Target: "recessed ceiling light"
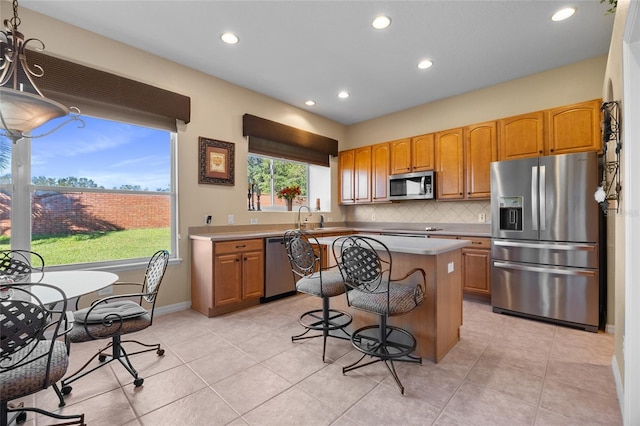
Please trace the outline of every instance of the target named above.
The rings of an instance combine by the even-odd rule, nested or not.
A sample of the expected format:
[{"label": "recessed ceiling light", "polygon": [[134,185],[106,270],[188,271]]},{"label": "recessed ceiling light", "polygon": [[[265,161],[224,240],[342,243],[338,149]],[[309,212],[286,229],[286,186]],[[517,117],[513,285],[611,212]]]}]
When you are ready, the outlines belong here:
[{"label": "recessed ceiling light", "polygon": [[239,39],[238,38],[235,34],[228,32],[222,34],[220,38],[224,43],[233,45],[234,44],[238,43]]},{"label": "recessed ceiling light", "polygon": [[552,21],[562,21],[569,18],[570,17],[574,14],[576,10],[573,8],[565,8],[556,12],[552,17]]},{"label": "recessed ceiling light", "polygon": [[313,106],[317,103],[315,101],[311,100],[307,100],[306,102],[305,100],[305,105],[309,106]]},{"label": "recessed ceiling light", "polygon": [[420,69],[425,69],[430,68],[433,64],[434,63],[430,60],[426,59],[421,61],[420,61],[417,66]]},{"label": "recessed ceiling light", "polygon": [[338,93],[338,97],[342,99],[348,98],[350,96],[348,92],[344,91],[342,91]]},{"label": "recessed ceiling light", "polygon": [[389,17],[380,15],[382,16],[380,16],[376,17],[372,22],[372,26],[376,29],[382,29],[386,28],[390,25],[391,21]]}]

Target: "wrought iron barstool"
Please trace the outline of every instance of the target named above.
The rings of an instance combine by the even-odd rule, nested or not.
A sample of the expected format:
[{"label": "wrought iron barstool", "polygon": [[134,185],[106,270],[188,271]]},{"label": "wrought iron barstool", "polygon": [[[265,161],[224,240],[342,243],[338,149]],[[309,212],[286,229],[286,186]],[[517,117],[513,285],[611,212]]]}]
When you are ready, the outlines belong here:
[{"label": "wrought iron barstool", "polygon": [[[88,308],[81,309],[74,312],[74,323],[68,337],[72,343],[80,343],[92,340],[109,339],[109,343],[99,351],[74,373],[62,380],[62,393],[67,396],[72,390],[70,384],[117,359],[134,379],[134,387],[142,386],[144,380],[134,368],[129,358],[132,355],[151,351],[155,351],[159,357],[165,354],[159,343],[155,344],[147,344],[134,340],[122,340],[122,336],[143,330],[152,325],[154,311],[158,293],[169,259],[169,253],[165,250],[159,250],[150,258],[142,283],[118,282],[113,286],[131,286],[140,288],[134,293],[114,295],[94,301]],[[135,343],[145,348],[134,352],[126,352],[123,343]],[[85,371],[85,369],[97,357],[99,364]],[[149,306],[147,310],[143,305]]]},{"label": "wrought iron barstool", "polygon": [[[54,389],[59,400],[59,407],[66,405],[57,383],[67,371],[69,360],[69,346],[67,338],[69,316],[67,310],[67,298],[63,291],[52,285],[32,282],[16,283],[0,283],[0,326],[2,338],[0,340],[0,425],[5,426],[11,422],[8,418],[11,412],[16,414],[15,421],[19,423],[26,421],[26,412],[33,412],[61,420],[65,420],[64,425],[84,425],[84,414],[72,415],[64,415],[48,411],[35,407],[25,407],[23,403],[12,405],[10,401],[30,395],[49,387]],[[42,303],[36,292],[45,290],[60,301],[54,305]]]},{"label": "wrought iron barstool", "polygon": [[[321,258],[321,247],[316,238],[308,233],[300,230],[290,230],[285,233],[284,237],[286,250],[289,258],[297,291],[322,298],[322,309],[311,310],[302,314],[299,321],[305,330],[302,334],[291,337],[293,341],[318,337],[323,337],[323,362],[325,358],[327,337],[333,337],[349,341],[350,336],[345,329],[352,321],[351,315],[342,311],[331,309],[329,299],[345,293],[345,286],[340,271],[336,268],[322,269]],[[322,332],[318,334],[307,335],[311,330]]]},{"label": "wrought iron barstool", "polygon": [[[362,327],[354,331],[351,338],[353,346],[362,353],[362,357],[352,364],[342,368],[344,373],[381,361],[383,361],[404,396],[404,388],[395,370],[394,361],[421,363],[421,358],[412,355],[416,347],[416,341],[413,335],[404,329],[387,324],[388,317],[408,313],[420,304],[424,298],[426,282],[426,274],[422,268],[414,268],[399,280],[391,280],[392,258],[388,248],[381,242],[370,237],[356,235],[338,238],[334,242],[332,248],[347,287],[347,300],[350,307],[375,314],[379,316],[379,324]],[[361,364],[361,362],[367,355],[375,359]]]}]

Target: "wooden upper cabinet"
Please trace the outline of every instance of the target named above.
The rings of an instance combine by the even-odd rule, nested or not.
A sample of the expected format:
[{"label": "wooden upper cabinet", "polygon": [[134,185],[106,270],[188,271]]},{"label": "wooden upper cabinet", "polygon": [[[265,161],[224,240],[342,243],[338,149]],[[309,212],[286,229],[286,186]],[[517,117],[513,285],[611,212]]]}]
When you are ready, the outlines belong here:
[{"label": "wooden upper cabinet", "polygon": [[496,132],[497,128],[496,121],[464,127],[464,151],[466,183],[466,198],[474,199],[479,198],[490,198],[490,163],[497,160],[497,137]]},{"label": "wooden upper cabinet", "polygon": [[464,198],[464,181],[463,176],[464,172],[463,149],[463,132],[462,128],[459,128],[435,133],[435,154],[437,177],[436,175],[437,195],[437,199],[460,199]]},{"label": "wooden upper cabinet", "polygon": [[556,108],[548,110],[548,138],[549,146],[548,153],[553,155],[587,151],[601,151],[602,145],[600,130],[601,115],[600,108],[600,99]]},{"label": "wooden upper cabinet", "polygon": [[402,174],[435,169],[434,152],[434,133],[414,137],[402,139],[390,142],[391,146],[391,157],[390,174]]},{"label": "wooden upper cabinet", "polygon": [[431,133],[424,135],[418,136],[411,138],[412,154],[412,172],[431,170],[435,169],[434,147],[435,135]]},{"label": "wooden upper cabinet", "polygon": [[371,146],[371,191],[372,201],[375,202],[388,201],[388,178],[390,166],[390,144],[386,142]]},{"label": "wooden upper cabinet", "polygon": [[411,173],[411,138],[406,138],[404,139],[396,140],[390,142],[391,151],[390,164],[390,174],[396,174]]},{"label": "wooden upper cabinet", "polygon": [[339,187],[340,195],[339,193],[340,204],[351,204],[355,203],[355,150],[352,149],[339,152],[338,160],[339,166]]},{"label": "wooden upper cabinet", "polygon": [[545,145],[545,112],[539,111],[498,120],[499,133],[498,146],[498,160],[505,160],[534,157],[544,155]]},{"label": "wooden upper cabinet", "polygon": [[371,146],[367,146],[355,149],[355,167],[354,171],[355,181],[355,203],[362,203],[371,202]]}]

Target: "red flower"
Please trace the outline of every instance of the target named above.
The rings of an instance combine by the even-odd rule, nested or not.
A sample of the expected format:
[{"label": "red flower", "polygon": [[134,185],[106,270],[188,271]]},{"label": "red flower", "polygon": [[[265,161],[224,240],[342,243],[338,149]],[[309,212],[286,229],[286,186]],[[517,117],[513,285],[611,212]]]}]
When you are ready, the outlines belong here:
[{"label": "red flower", "polygon": [[292,200],[301,195],[301,191],[299,186],[297,185],[293,185],[295,186],[285,187],[281,189],[281,190],[277,192],[277,197],[279,198],[283,198],[288,200]]}]

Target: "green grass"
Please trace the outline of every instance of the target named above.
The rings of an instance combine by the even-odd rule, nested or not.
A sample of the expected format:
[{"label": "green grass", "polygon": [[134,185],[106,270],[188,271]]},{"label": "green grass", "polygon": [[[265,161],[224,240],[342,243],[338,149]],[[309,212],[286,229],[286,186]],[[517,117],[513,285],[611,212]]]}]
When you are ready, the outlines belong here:
[{"label": "green grass", "polygon": [[[46,266],[81,263],[134,258],[148,258],[159,249],[170,249],[170,228],[156,228],[154,229],[139,229],[119,231],[96,232],[68,235],[42,236],[34,236],[31,243],[31,250],[40,254],[45,260]],[[0,237],[0,250],[10,249],[10,240],[6,237]]]}]

